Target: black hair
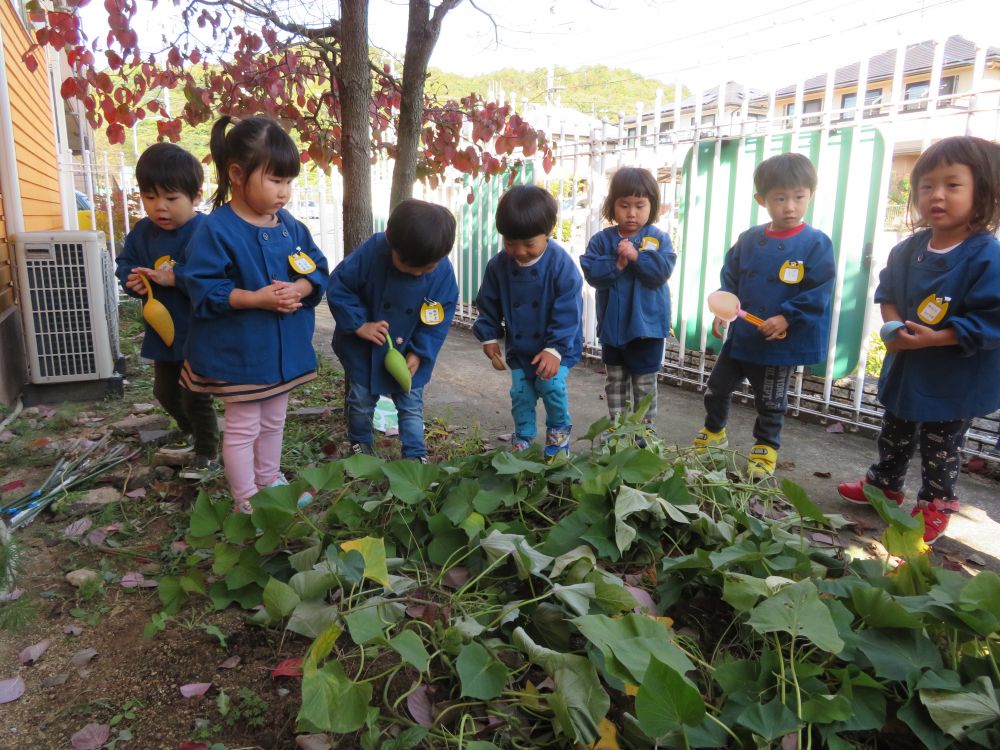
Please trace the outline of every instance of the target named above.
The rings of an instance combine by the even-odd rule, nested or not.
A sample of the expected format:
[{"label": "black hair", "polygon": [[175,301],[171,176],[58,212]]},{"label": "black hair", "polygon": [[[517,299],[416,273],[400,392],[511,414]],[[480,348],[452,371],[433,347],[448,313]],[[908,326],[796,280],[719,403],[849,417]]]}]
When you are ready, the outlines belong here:
[{"label": "black hair", "polygon": [[415,199],[408,199],[400,202],[391,212],[386,225],[385,235],[390,248],[396,252],[400,260],[409,267],[420,268],[437,262],[448,255],[453,248],[456,232],[456,219],[446,207]]},{"label": "black hair", "polygon": [[615,223],[614,209],[615,203],[619,198],[632,197],[644,197],[650,202],[650,211],[645,225],[655,223],[659,218],[659,206],[660,202],[659,191],[654,175],[648,169],[633,167],[622,167],[614,175],[610,183],[608,193],[602,208],[602,216],[610,222]]},{"label": "black hair", "polygon": [[555,198],[547,191],[540,187],[532,185],[516,185],[501,196],[496,209],[495,221],[498,232],[507,240],[524,240],[540,235],[550,236],[555,226],[558,210],[558,204]]},{"label": "black hair", "polygon": [[[231,189],[229,167],[234,164],[239,166],[247,179],[259,169],[264,169],[266,173],[282,178],[298,176],[301,165],[299,151],[292,139],[275,120],[257,116],[241,119],[226,115],[219,118],[212,127],[210,139],[210,149],[217,173],[218,186],[212,198],[214,207],[218,208],[228,200]],[[226,133],[226,127],[233,122],[233,127]]]},{"label": "black hair", "polygon": [[160,192],[178,192],[184,194],[193,201],[202,190],[204,179],[204,171],[198,159],[187,151],[173,143],[161,142],[152,145],[145,150],[136,162],[135,175],[141,193]]},{"label": "black hair", "polygon": [[981,138],[970,136],[953,136],[941,140],[931,146],[919,156],[911,172],[909,205],[913,229],[927,225],[917,211],[917,203],[919,182],[926,174],[940,166],[960,164],[968,166],[973,174],[973,209],[969,224],[973,232],[987,231],[994,234],[1000,225],[1000,145]]},{"label": "black hair", "polygon": [[756,168],[754,172],[755,193],[764,198],[771,190],[782,188],[787,189],[808,188],[811,193],[815,193],[818,181],[817,174],[812,162],[804,155],[796,153],[782,153],[762,161]]}]

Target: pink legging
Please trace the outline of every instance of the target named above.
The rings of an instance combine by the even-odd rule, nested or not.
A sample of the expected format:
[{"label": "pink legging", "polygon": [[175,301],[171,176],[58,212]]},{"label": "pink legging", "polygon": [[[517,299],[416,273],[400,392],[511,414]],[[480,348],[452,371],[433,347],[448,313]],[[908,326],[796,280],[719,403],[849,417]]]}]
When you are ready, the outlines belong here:
[{"label": "pink legging", "polygon": [[289,396],[287,392],[265,400],[253,402],[229,402],[225,404],[225,426],[222,451],[226,473],[234,501],[239,504],[249,500],[259,489],[271,483],[279,476],[284,424]]}]

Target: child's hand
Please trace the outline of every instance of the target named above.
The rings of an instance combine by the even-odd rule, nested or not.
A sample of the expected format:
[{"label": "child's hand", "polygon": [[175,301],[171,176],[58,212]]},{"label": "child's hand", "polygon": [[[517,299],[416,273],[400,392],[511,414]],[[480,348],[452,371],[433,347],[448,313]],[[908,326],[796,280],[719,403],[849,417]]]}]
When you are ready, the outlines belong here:
[{"label": "child's hand", "polygon": [[638,252],[631,241],[623,238],[620,241],[617,247],[618,255],[618,263],[623,267],[629,262],[635,262],[638,257]]},{"label": "child's hand", "polygon": [[537,365],[536,370],[536,375],[543,380],[548,380],[558,373],[560,365],[560,360],[550,352],[542,351],[531,360],[531,365]]},{"label": "child's hand", "polygon": [[354,333],[359,337],[378,345],[384,344],[389,333],[389,325],[387,321],[383,320],[374,322],[368,322],[359,327]]},{"label": "child's hand", "polygon": [[145,268],[133,269],[144,274],[151,280],[160,286],[171,287],[176,286],[176,279],[172,264],[168,263],[164,263],[157,269],[149,269]]},{"label": "child's hand", "polygon": [[302,306],[298,290],[292,285],[287,282],[275,281],[253,293],[254,297],[255,307],[276,312],[286,313],[293,312]]},{"label": "child's hand", "polygon": [[886,352],[893,352],[956,344],[957,340],[953,328],[949,327],[937,330],[912,321],[905,321],[905,327],[899,329],[896,335],[886,343]]},{"label": "child's hand", "polygon": [[139,271],[147,271],[150,269],[136,268],[129,273],[125,284],[126,288],[137,294],[142,295],[148,294],[148,289],[144,278],[140,275]]},{"label": "child's hand", "polygon": [[715,317],[712,323],[712,335],[717,338],[722,338],[727,321],[724,320],[718,317]]},{"label": "child's hand", "polygon": [[789,326],[786,318],[782,315],[777,315],[765,320],[759,327],[760,333],[769,341],[778,339],[782,333],[786,332]]},{"label": "child's hand", "polygon": [[499,344],[495,342],[483,344],[483,350],[485,357],[489,358],[495,370],[505,370],[506,368],[500,348]]},{"label": "child's hand", "polygon": [[405,356],[406,363],[411,375],[415,375],[421,363],[421,358],[415,352],[408,352]]}]

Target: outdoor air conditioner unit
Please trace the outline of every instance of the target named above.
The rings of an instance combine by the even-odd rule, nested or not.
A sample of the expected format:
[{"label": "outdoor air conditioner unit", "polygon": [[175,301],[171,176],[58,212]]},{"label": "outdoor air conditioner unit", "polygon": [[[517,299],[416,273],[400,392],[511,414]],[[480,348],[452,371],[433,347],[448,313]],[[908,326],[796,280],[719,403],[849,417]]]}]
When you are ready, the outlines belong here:
[{"label": "outdoor air conditioner unit", "polygon": [[114,261],[107,247],[104,233],[93,231],[18,232],[14,237],[15,260],[17,268],[19,297],[28,357],[28,382],[35,385],[121,380],[120,373],[116,371],[120,364],[116,279],[114,275]]}]

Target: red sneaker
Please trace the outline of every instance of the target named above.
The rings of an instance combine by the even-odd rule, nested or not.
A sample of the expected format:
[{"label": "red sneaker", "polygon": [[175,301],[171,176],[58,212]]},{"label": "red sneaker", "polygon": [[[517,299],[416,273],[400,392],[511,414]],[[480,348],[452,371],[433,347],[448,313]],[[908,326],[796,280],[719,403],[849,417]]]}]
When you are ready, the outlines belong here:
[{"label": "red sneaker", "polygon": [[[848,502],[861,505],[868,505],[869,503],[864,491],[864,487],[866,483],[865,478],[858,481],[841,483],[838,487],[838,492],[843,500]],[[894,501],[897,505],[901,505],[904,500],[904,493],[901,491],[882,490],[885,496],[890,500]]]},{"label": "red sneaker", "polygon": [[912,511],[911,516],[923,515],[925,525],[924,542],[929,545],[933,545],[940,537],[944,537],[951,515],[959,511],[960,505],[958,499],[952,500],[935,499],[927,503],[918,502],[917,507]]}]

